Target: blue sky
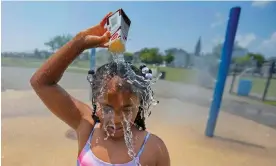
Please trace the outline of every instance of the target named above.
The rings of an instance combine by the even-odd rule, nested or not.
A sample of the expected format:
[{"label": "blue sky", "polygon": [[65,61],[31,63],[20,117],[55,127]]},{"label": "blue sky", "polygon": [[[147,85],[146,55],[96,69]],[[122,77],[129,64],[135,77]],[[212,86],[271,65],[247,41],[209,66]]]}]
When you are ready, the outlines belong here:
[{"label": "blue sky", "polygon": [[129,34],[130,39],[127,44],[127,51],[136,51],[145,47],[158,47],[162,50],[172,47],[182,48],[192,53],[199,36],[202,36],[203,52],[209,52],[215,44],[223,40],[226,27],[226,23],[230,8],[237,5],[242,7],[241,17],[236,39],[241,45],[247,48],[251,51],[263,53],[267,56],[276,56],[276,2],[195,2],[95,2],[91,1],[77,2],[2,2],[2,42],[1,46],[2,51],[31,51],[36,48],[41,49],[48,49],[44,46],[44,42],[56,35],[70,33],[74,34],[99,22],[104,15],[111,11],[115,11],[119,8],[123,8],[132,21]]}]

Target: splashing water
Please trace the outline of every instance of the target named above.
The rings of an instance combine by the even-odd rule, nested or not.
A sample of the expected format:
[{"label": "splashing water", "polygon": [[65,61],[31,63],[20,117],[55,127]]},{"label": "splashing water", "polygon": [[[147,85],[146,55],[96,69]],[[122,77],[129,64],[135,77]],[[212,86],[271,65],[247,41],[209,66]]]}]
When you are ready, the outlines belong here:
[{"label": "splashing water", "polygon": [[[141,96],[141,101],[142,101],[140,106],[143,111],[141,111],[141,118],[143,119],[149,116],[151,112],[149,109],[151,105],[155,105],[159,102],[155,100],[153,96],[154,94],[151,88],[151,85],[155,84],[162,74],[160,73],[155,77],[151,79],[147,79],[144,77],[136,74],[131,67],[131,63],[126,63],[123,54],[112,54],[113,60],[117,66],[117,73],[130,84],[133,91]],[[123,118],[122,122],[125,143],[127,147],[129,156],[136,161],[136,165],[142,165],[136,159],[136,154],[134,151],[134,144],[136,139],[133,139],[133,136],[131,128],[132,124],[131,120],[132,116],[132,110],[127,114],[123,113]],[[106,137],[104,140],[108,139],[110,135],[113,137],[116,131],[116,127],[114,123],[114,110],[108,107],[104,107],[101,109],[104,121],[103,123],[103,127],[106,133]],[[99,80],[95,80],[93,84],[98,85],[102,86],[96,90],[92,93],[97,94],[98,99],[103,99],[104,95],[107,90],[107,81],[103,81],[106,79]],[[102,78],[106,78],[110,77],[109,67],[107,64],[106,71]],[[114,129],[111,135],[108,131],[108,127],[112,127]],[[143,130],[140,126],[139,130]]]},{"label": "splashing water", "polygon": [[133,136],[132,134],[130,121],[131,121],[132,114],[130,111],[130,113],[126,115],[127,114],[123,113],[123,121],[121,122],[123,127],[124,135],[125,142],[128,149],[128,155],[132,158],[134,159],[136,155],[135,151],[134,153],[133,140]]},{"label": "splashing water", "polygon": [[122,54],[116,54],[112,53],[112,55],[114,62],[118,63],[117,64],[121,62],[121,63],[125,62],[124,57],[124,55]]},{"label": "splashing water", "polygon": [[114,123],[114,112],[111,108],[107,107],[103,107],[102,110],[103,120],[104,118],[103,126],[106,133],[106,138],[105,136],[104,140],[107,140],[110,135],[110,134],[107,129],[109,128],[107,127],[111,127],[114,128],[113,133],[111,133],[111,136],[114,136],[116,128],[115,124]]},{"label": "splashing water", "polygon": [[[142,107],[145,111],[146,109],[145,115],[147,115],[148,117],[149,113],[150,115],[149,108],[151,105],[155,105],[159,102],[155,100],[153,96],[153,92],[151,89],[151,85],[155,84],[157,81],[162,75],[160,72],[155,78],[148,80],[142,76],[138,75],[136,75],[134,71],[131,68],[131,64],[125,62],[123,54],[112,54],[112,55],[114,62],[116,62],[118,67],[118,71],[119,73],[121,68],[125,68],[127,71],[124,75],[124,77],[126,77],[127,82],[133,85],[134,91],[140,93],[138,92],[145,94],[140,96],[142,96],[142,101],[146,101],[148,102],[143,102]],[[141,91],[141,89],[143,89],[142,92]],[[144,116],[144,115],[142,116],[143,118]]]},{"label": "splashing water", "polygon": [[136,153],[134,151],[134,142],[133,135],[131,130],[131,126],[132,126],[130,122],[131,121],[132,113],[131,111],[129,114],[127,114],[123,113],[123,121],[121,122],[123,127],[125,143],[127,147],[128,151],[128,155],[136,162],[134,163],[138,166],[141,166],[141,164],[140,164],[138,159],[136,157]]}]

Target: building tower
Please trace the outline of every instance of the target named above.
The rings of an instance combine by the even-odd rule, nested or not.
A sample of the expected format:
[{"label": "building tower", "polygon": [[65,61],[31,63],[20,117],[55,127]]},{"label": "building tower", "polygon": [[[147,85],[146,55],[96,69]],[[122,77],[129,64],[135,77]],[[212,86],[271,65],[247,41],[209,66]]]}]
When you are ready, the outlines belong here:
[{"label": "building tower", "polygon": [[200,56],[201,54],[201,36],[200,36],[195,47],[194,55],[196,56]]}]

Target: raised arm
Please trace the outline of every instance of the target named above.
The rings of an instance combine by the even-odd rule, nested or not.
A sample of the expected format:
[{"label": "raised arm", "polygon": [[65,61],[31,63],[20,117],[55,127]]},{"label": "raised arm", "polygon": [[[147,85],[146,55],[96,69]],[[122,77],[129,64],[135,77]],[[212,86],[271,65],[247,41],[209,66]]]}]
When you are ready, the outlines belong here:
[{"label": "raised arm", "polygon": [[[31,84],[36,93],[51,112],[74,129],[76,130],[78,128],[81,118],[83,118],[84,114],[91,111],[89,106],[78,100],[73,97],[69,94],[61,87],[57,84],[61,78],[64,72],[76,57],[86,49],[94,47],[103,47],[109,40],[110,34],[104,29],[104,25],[106,21],[107,15],[101,22],[101,23],[93,27],[79,33],[69,42],[61,48],[54,54],[35,72],[30,81]],[[90,123],[94,123],[91,118]]]}]

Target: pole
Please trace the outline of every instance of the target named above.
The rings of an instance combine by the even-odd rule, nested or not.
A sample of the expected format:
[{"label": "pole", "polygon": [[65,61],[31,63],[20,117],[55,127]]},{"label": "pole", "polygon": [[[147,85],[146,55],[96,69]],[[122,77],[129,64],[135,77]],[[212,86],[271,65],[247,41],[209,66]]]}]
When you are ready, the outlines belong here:
[{"label": "pole", "polygon": [[271,64],[269,71],[269,73],[266,84],[263,94],[262,99],[262,101],[265,101],[266,97],[270,84],[270,82],[272,78],[273,73],[275,66],[275,62],[274,60]]},{"label": "pole", "polygon": [[[90,51],[90,70],[94,70],[95,72],[96,66],[96,49],[94,48],[93,47]],[[91,102],[92,100],[92,90],[91,88],[89,95],[89,98]]]},{"label": "pole", "polygon": [[225,39],[221,55],[221,59],[217,76],[217,80],[215,89],[213,95],[213,99],[210,108],[209,116],[205,132],[205,135],[209,137],[213,137],[214,132],[216,125],[218,115],[224,90],[225,83],[231,61],[232,51],[235,39],[236,32],[237,30],[238,24],[241,8],[239,7],[233,7],[235,8],[231,8],[226,32],[225,37]]},{"label": "pole", "polygon": [[236,71],[237,65],[235,64],[233,72],[232,80],[231,85],[229,91],[230,94],[233,93],[233,88],[235,83],[236,77],[236,73],[237,75]]},{"label": "pole", "polygon": [[95,64],[96,61],[95,60],[96,53],[96,49],[94,48],[92,48],[90,54],[90,70],[95,70],[96,67],[95,66],[96,62]]}]

